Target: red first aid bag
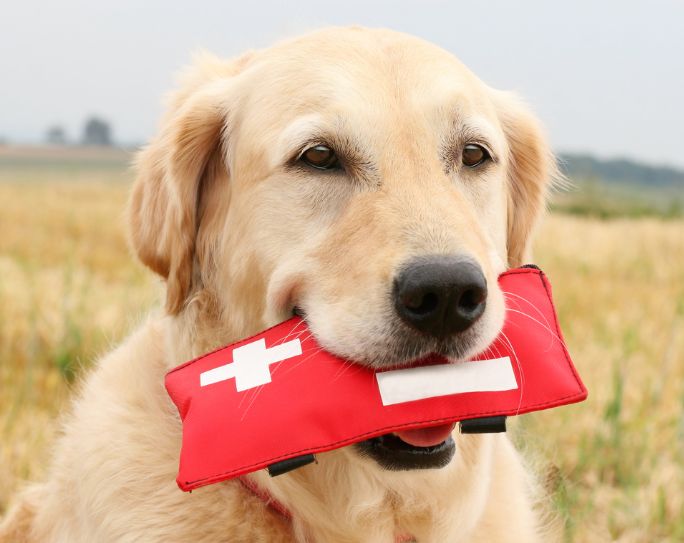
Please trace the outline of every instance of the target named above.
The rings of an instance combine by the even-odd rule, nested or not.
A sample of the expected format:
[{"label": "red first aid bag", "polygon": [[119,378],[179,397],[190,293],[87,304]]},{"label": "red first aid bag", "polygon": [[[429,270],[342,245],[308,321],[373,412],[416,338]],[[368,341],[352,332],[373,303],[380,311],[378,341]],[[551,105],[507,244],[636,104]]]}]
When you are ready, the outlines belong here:
[{"label": "red first aid bag", "polygon": [[166,389],[179,411],[184,431],[177,484],[186,491],[269,467],[277,474],[279,465],[297,466],[299,459],[389,433],[461,421],[461,431],[501,431],[502,418],[585,400],[587,393],[568,354],[557,321],[548,280],[540,270],[532,267],[509,270],[500,276],[499,285],[506,294],[507,313],[504,328],[496,342],[471,361],[454,363],[432,356],[426,365],[377,372],[337,357],[321,349],[298,316],[251,337],[212,352],[173,369],[166,376]]}]

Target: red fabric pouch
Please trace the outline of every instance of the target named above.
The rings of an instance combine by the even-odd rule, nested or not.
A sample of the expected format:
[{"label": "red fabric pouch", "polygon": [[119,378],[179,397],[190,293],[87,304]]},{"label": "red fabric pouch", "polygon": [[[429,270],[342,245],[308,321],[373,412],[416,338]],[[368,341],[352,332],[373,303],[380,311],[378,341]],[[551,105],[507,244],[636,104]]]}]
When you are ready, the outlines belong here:
[{"label": "red fabric pouch", "polygon": [[550,284],[542,271],[532,267],[509,270],[500,276],[499,285],[507,295],[507,313],[502,335],[483,353],[471,361],[451,364],[436,357],[429,365],[377,372],[345,361],[320,348],[300,318],[295,317],[251,337],[202,356],[168,372],[165,387],[179,411],[184,427],[177,484],[186,491],[269,467],[274,474],[305,463],[314,455],[388,433],[427,427],[459,421],[463,432],[502,431],[505,417],[582,401],[588,396],[563,342],[552,300]]}]

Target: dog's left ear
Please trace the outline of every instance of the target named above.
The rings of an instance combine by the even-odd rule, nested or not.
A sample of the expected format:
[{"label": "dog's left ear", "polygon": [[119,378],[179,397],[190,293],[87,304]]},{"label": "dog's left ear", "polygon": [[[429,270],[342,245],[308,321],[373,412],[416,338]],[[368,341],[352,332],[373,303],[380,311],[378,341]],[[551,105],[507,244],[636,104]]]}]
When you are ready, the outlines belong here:
[{"label": "dog's left ear", "polygon": [[555,159],[549,147],[540,124],[523,103],[512,94],[496,91],[494,95],[494,101],[507,141],[509,150],[508,163],[507,243],[508,263],[509,267],[517,267],[531,261],[531,245],[534,228],[545,210],[547,197],[551,186],[559,177]]}]

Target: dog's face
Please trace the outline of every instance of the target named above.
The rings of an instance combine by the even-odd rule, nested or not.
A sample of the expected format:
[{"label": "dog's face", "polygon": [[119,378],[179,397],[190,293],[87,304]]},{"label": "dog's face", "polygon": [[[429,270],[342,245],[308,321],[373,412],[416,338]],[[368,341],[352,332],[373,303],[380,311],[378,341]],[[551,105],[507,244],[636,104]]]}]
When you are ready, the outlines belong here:
[{"label": "dog's face", "polygon": [[[233,336],[215,338],[217,343],[250,333],[300,312],[323,348],[358,363],[378,368],[404,365],[435,352],[459,361],[487,348],[502,328],[505,306],[496,278],[505,268],[523,263],[530,233],[542,206],[552,162],[533,118],[511,97],[488,88],[449,53],[417,39],[386,31],[335,29],[321,32],[225,63],[205,58],[174,99],[159,136],[141,156],[139,178],[132,197],[133,243],[143,261],[167,279],[169,312],[182,314],[195,304],[195,314],[212,313],[212,326]],[[436,467],[453,456],[453,443],[408,443],[371,443],[364,450],[387,467]]]}]

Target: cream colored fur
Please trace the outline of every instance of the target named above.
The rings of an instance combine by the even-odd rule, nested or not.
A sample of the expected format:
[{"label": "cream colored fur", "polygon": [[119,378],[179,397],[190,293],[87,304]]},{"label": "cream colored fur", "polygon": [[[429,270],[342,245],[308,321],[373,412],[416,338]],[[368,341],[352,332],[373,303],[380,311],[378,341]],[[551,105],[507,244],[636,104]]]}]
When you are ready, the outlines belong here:
[{"label": "cream colored fur", "polygon": [[[397,534],[410,533],[420,542],[539,541],[539,519],[533,508],[532,486],[520,459],[505,435],[456,436],[457,454],[447,467],[437,470],[387,472],[349,448],[319,455],[319,462],[275,479],[259,472],[252,477],[293,512],[293,523],[286,522],[235,481],[216,484],[185,494],[175,484],[181,432],[179,419],[163,388],[164,372],[192,357],[287,318],[295,304],[305,309],[310,327],[326,348],[372,366],[394,361],[387,353],[393,334],[386,322],[388,286],[396,269],[411,256],[436,253],[465,254],[479,261],[490,286],[488,304],[470,351],[482,350],[501,329],[504,307],[495,276],[528,258],[530,235],[541,211],[554,164],[535,120],[512,96],[488,88],[447,52],[415,38],[384,30],[328,29],[226,62],[207,56],[200,58],[171,99],[159,134],[141,154],[130,206],[131,242],[141,260],[167,281],[166,309],[153,315],[124,342],[96,364],[66,415],[48,476],[22,493],[0,528],[1,542],[252,542],[267,541],[392,543]],[[320,174],[294,165],[301,144],[322,142],[341,145],[353,156],[344,174]],[[496,159],[484,169],[470,171],[460,167],[460,146],[474,138],[487,143]]]}]

